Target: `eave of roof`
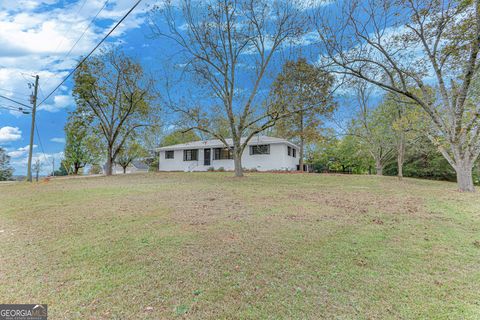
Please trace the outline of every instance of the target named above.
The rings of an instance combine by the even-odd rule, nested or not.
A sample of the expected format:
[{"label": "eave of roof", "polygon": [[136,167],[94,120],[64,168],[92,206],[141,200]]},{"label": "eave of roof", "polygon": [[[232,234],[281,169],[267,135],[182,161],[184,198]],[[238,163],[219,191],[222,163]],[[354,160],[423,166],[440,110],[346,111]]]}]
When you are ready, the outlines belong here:
[{"label": "eave of roof", "polygon": [[[212,140],[206,140],[189,142],[187,143],[168,146],[157,148],[156,151],[177,150],[209,148],[214,148],[225,147],[224,143],[217,139]],[[255,137],[250,140],[247,145],[270,144],[285,144],[289,145],[298,149],[299,147],[287,140],[279,138],[273,137],[262,136],[260,137]],[[233,145],[232,139],[226,139],[229,146]]]}]

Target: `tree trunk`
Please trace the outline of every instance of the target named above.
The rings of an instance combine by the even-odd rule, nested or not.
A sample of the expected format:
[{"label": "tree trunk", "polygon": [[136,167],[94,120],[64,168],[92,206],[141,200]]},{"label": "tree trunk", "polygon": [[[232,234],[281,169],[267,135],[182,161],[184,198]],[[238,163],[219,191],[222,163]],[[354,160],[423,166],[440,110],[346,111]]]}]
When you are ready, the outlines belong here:
[{"label": "tree trunk", "polygon": [[241,154],[237,154],[237,151],[234,151],[234,157],[235,175],[237,177],[243,177],[243,170],[241,162]]},{"label": "tree trunk", "polygon": [[105,169],[105,173],[107,176],[111,176],[112,174],[112,167],[113,163],[112,154],[112,150],[110,149],[109,148],[107,156],[107,160]]},{"label": "tree trunk", "polygon": [[74,173],[72,174],[77,175],[78,175],[79,168],[78,165],[75,164],[74,167]]},{"label": "tree trunk", "polygon": [[303,172],[304,170],[304,163],[303,159],[304,151],[304,114],[302,110],[300,113],[300,141],[299,160],[299,166],[300,172]]},{"label": "tree trunk", "polygon": [[399,179],[402,179],[403,177],[403,161],[399,159],[397,159],[398,173],[397,175]]},{"label": "tree trunk", "polygon": [[382,163],[380,163],[382,162],[377,160],[375,165],[376,171],[376,175],[378,175],[382,176],[383,174],[383,167],[384,167]]},{"label": "tree trunk", "polygon": [[457,179],[457,183],[459,191],[464,192],[475,192],[475,188],[473,182],[473,178],[472,174],[473,166],[470,164],[463,164],[461,165],[457,165],[455,169],[456,171]]},{"label": "tree trunk", "polygon": [[123,174],[126,174],[126,171],[127,167],[122,167],[123,169]]},{"label": "tree trunk", "polygon": [[302,136],[300,140],[299,157],[299,170],[302,172],[304,172],[304,140]]},{"label": "tree trunk", "polygon": [[397,161],[398,173],[397,175],[399,179],[402,179],[403,177],[403,167],[405,155],[405,146],[403,133],[402,135],[400,138],[400,139],[397,152]]},{"label": "tree trunk", "polygon": [[243,177],[243,170],[241,160],[242,155],[240,143],[240,139],[239,141],[234,141],[234,148],[233,153],[234,159],[235,177]]}]

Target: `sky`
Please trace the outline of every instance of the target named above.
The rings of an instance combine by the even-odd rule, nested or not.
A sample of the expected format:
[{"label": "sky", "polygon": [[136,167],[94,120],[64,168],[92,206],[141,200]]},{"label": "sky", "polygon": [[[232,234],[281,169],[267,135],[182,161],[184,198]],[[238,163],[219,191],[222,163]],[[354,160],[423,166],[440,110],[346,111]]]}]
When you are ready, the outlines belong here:
[{"label": "sky", "polygon": [[[133,0],[109,0],[105,6],[106,0],[0,0],[0,94],[25,104],[29,105],[29,97],[32,92],[31,85],[34,81],[34,75],[39,75],[39,101],[43,100],[61,81],[76,64],[80,56],[88,53],[112,27],[132,6]],[[43,163],[42,173],[50,173],[54,158],[57,168],[63,155],[65,139],[63,129],[69,111],[74,110],[75,104],[72,95],[72,82],[68,81],[43,104],[39,106],[36,119],[38,132],[35,136],[34,149],[34,160],[38,159]],[[143,65],[151,71],[155,71],[155,64],[151,62],[157,53],[157,41],[146,39],[150,29],[145,22],[148,10],[154,1],[144,0],[140,5],[108,39],[108,44],[120,46],[131,55],[141,60]],[[0,108],[0,146],[7,150],[16,175],[25,175],[31,122],[30,115]],[[0,107],[11,107],[16,105],[0,97]],[[92,20],[97,13],[99,15],[92,24]]]},{"label": "sky", "polygon": [[[7,97],[28,105],[35,74],[40,76],[38,101],[42,101],[55,88],[77,63],[80,56],[87,54],[131,7],[135,1],[126,0],[0,0],[0,95]],[[175,60],[177,49],[164,39],[152,38],[151,29],[148,23],[148,15],[152,6],[160,2],[155,0],[143,0],[140,5],[108,39],[106,45],[118,46],[128,55],[141,62],[146,71],[160,79],[165,70],[164,61]],[[36,119],[37,127],[34,145],[34,160],[39,159],[42,164],[42,174],[51,173],[53,162],[58,167],[63,156],[65,137],[63,129],[69,112],[75,110],[75,104],[72,94],[72,79],[65,82],[49,99],[39,106]],[[15,175],[26,175],[31,116],[19,112],[5,109],[16,105],[0,97],[0,146],[6,150],[11,159],[11,164]],[[305,47],[304,53],[308,52],[307,59],[313,61],[318,58],[318,53],[307,49],[316,38],[309,32],[300,45]],[[334,1],[325,1],[322,5],[329,5]],[[245,78],[245,87],[251,82]],[[277,71],[282,66],[276,65]],[[96,21],[91,20],[97,15]]]}]

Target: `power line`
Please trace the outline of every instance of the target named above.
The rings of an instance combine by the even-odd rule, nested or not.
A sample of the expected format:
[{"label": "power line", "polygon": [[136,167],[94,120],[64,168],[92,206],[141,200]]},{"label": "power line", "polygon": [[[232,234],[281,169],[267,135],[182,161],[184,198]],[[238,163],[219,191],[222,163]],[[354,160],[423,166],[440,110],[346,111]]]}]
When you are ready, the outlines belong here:
[{"label": "power line", "polygon": [[19,95],[25,95],[24,93],[20,93],[20,92],[7,89],[1,88],[0,89],[2,91],[7,92]]},{"label": "power line", "polygon": [[[109,0],[106,0],[106,1],[99,11],[98,11],[94,17],[89,23],[83,32],[70,49],[67,53],[61,60],[66,60],[66,59],[71,53],[76,46],[83,37],[91,25],[96,19],[101,12],[106,6]],[[61,39],[54,52],[57,52],[63,42],[64,39],[69,37],[71,33],[72,29],[70,29],[66,36]],[[83,8],[87,0],[85,0],[79,9],[76,14],[76,18],[79,14]]]},{"label": "power line", "polygon": [[59,85],[58,85],[48,94],[46,98],[41,101],[38,105],[39,106],[43,104],[61,85],[83,64],[93,53],[116,29],[129,15],[140,3],[143,0],[138,0],[131,8],[115,25],[104,37],[88,54],[88,55],[84,57],[76,67],[61,81]]},{"label": "power line", "polygon": [[83,37],[92,24],[94,23],[98,16],[105,8],[109,0],[106,0],[104,4],[87,26],[84,30],[83,32],[73,45],[66,55],[63,59],[64,60],[69,56],[72,51]]},{"label": "power line", "polygon": [[41,150],[44,156],[45,160],[47,159],[46,153],[45,153],[41,139],[39,133],[37,125],[35,123],[35,129]]},{"label": "power line", "polygon": [[27,108],[31,108],[32,107],[25,104],[12,99],[3,95],[0,95],[0,98],[3,98],[10,101],[23,106]]},{"label": "power line", "polygon": [[38,88],[40,92],[40,93],[44,99],[45,96],[42,89],[40,85],[39,84],[39,88]]},{"label": "power line", "polygon": [[0,104],[0,108],[7,110],[17,111],[20,109],[11,106],[1,105]]},{"label": "power line", "polygon": [[0,108],[3,109],[11,111],[23,112],[21,113],[25,114],[29,114],[30,112],[31,111],[27,111],[21,107],[16,108],[18,107],[16,107],[3,105],[0,105]]},{"label": "power line", "polygon": [[[54,52],[58,52],[57,51],[63,43],[63,40],[69,36],[72,31],[72,29],[69,29],[68,33],[67,31],[67,36],[66,36],[62,38],[61,39],[55,49]],[[79,14],[83,8],[87,1],[88,0],[84,0],[83,4],[81,6],[78,10],[75,15],[75,18],[78,17]]]}]

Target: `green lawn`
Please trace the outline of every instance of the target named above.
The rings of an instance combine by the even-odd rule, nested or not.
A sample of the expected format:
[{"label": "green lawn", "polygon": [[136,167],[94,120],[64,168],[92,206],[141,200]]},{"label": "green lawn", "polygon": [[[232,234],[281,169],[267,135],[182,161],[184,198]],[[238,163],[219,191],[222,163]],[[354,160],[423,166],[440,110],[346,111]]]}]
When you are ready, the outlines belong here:
[{"label": "green lawn", "polygon": [[408,179],[402,181],[386,177],[303,174],[250,174],[242,179],[233,178],[231,173],[162,173],[109,177],[68,179],[37,183],[0,185],[0,303],[47,303],[51,319],[369,319],[480,319],[480,195],[462,194],[455,191],[456,184]]}]

